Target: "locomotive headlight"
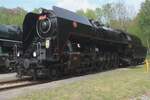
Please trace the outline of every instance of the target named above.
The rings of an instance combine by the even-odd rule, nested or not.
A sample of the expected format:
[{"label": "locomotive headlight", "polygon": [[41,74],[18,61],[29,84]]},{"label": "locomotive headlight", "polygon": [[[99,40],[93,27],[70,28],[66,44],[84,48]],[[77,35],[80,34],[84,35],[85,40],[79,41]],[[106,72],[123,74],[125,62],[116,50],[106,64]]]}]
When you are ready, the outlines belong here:
[{"label": "locomotive headlight", "polygon": [[37,55],[35,51],[33,53],[33,57],[36,57]]}]

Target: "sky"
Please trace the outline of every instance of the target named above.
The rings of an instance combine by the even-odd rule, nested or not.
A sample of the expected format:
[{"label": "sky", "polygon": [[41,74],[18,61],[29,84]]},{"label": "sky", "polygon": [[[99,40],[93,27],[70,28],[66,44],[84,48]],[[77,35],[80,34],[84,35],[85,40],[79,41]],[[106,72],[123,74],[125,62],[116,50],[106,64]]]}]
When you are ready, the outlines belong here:
[{"label": "sky", "polygon": [[39,8],[43,7],[42,8],[50,9],[53,7],[51,6],[56,6],[64,8],[75,12],[77,10],[81,9],[86,10],[87,8],[94,9],[97,7],[101,7],[104,4],[109,3],[113,3],[111,2],[115,3],[120,1],[124,1],[124,2],[127,6],[128,8],[129,6],[130,10],[134,10],[135,14],[136,13],[138,12],[140,8],[140,4],[145,1],[143,0],[0,0],[0,7],[12,8],[21,7],[28,11],[32,11],[35,8]]}]

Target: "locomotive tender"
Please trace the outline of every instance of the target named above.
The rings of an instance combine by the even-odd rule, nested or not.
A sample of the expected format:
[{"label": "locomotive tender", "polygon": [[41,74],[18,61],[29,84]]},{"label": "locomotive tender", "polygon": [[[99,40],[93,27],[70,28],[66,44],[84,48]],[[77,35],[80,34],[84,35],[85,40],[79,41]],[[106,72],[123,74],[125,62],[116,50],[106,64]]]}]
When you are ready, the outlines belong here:
[{"label": "locomotive tender", "polygon": [[56,77],[60,75],[65,74],[77,72],[81,72],[86,70],[90,70],[97,69],[101,70],[120,67],[118,66],[122,65],[126,66],[124,65],[142,64],[146,56],[146,48],[142,44],[139,38],[122,31],[109,28],[104,26],[97,21],[91,20],[85,17],[77,15],[77,14],[67,10],[54,6],[52,10],[41,9],[43,10],[40,14],[34,13],[28,13],[25,17],[23,25],[23,38],[22,36],[23,47],[22,45],[23,52],[21,56],[18,60],[17,72],[20,77],[24,75],[28,75],[34,78],[41,77],[41,76]]},{"label": "locomotive tender", "polygon": [[22,31],[20,27],[19,26],[11,25],[0,25],[0,72],[8,72],[12,70],[12,69],[14,70],[16,60],[15,62],[15,58],[19,52],[17,51],[19,47],[20,47],[22,42],[21,41],[21,35]]}]

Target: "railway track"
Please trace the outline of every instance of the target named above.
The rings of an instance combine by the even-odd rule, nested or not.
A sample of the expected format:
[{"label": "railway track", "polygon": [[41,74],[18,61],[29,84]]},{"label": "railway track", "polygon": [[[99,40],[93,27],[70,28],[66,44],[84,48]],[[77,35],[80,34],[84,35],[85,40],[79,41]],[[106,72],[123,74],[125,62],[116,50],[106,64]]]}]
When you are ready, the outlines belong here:
[{"label": "railway track", "polygon": [[0,85],[2,85],[8,83],[12,83],[19,82],[27,80],[28,80],[32,79],[28,77],[29,78],[16,79],[18,78],[14,79],[8,78],[7,80],[3,80],[5,79],[0,80]]},{"label": "railway track", "polygon": [[32,81],[28,78],[29,79],[24,79],[12,80],[0,82],[0,92],[9,90],[14,89],[25,87],[35,85],[45,83],[49,81]]},{"label": "railway track", "polygon": [[82,75],[84,74],[73,74],[75,75],[71,75],[63,76],[63,77],[50,80],[42,80],[32,81],[34,80],[30,77],[25,77],[21,79],[11,79],[11,78],[8,80],[0,80],[0,92],[7,91],[9,90],[21,88],[30,86],[35,85],[47,83],[55,80],[62,79],[71,78],[69,77],[75,76],[73,77]]}]

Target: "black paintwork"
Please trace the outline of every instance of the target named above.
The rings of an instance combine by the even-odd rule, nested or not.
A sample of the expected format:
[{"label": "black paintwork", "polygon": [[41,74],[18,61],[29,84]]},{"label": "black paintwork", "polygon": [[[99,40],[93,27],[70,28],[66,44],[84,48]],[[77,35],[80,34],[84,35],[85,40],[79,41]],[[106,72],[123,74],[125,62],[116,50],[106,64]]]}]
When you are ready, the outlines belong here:
[{"label": "black paintwork", "polygon": [[[24,51],[31,48],[30,47],[34,40],[35,43],[43,41],[47,38],[54,38],[56,39],[55,43],[55,47],[59,52],[60,53],[62,52],[65,46],[67,41],[72,38],[73,40],[73,38],[77,40],[85,39],[86,40],[91,41],[91,43],[96,43],[103,48],[107,49],[107,51],[112,52],[117,52],[120,56],[125,57],[125,58],[130,57],[131,59],[140,57],[144,59],[146,55],[146,49],[141,43],[137,42],[138,38],[120,30],[113,29],[109,27],[106,27],[100,24],[98,25],[94,23],[94,20],[90,20],[85,17],[80,16],[75,13],[61,8],[55,7],[53,7],[53,10],[49,10],[43,9],[43,11],[41,14],[29,13],[26,16],[23,25],[23,45]],[[48,19],[50,20],[51,28],[47,33],[43,33],[38,31],[39,27],[37,27],[37,23],[41,21],[45,21],[43,20]],[[42,20],[38,18],[41,16],[46,16],[46,18]],[[47,50],[47,52],[51,52],[49,51]]]},{"label": "black paintwork", "polygon": [[19,58],[17,69],[18,76],[27,75],[34,77],[32,78],[36,78],[39,76],[45,75],[49,77],[54,77],[66,73],[72,73],[80,71],[91,70],[96,69],[105,70],[113,68],[120,67],[120,65],[126,66],[127,65],[131,65],[136,64],[134,65],[142,64],[146,56],[147,49],[142,45],[140,39],[133,35],[131,35],[123,31],[106,27],[97,21],[92,20],[82,16],[80,16],[73,12],[57,7],[53,7],[53,10],[49,10],[43,9],[42,13],[38,14],[34,13],[28,13],[25,17],[23,24],[23,36],[22,40],[23,44],[23,56]]},{"label": "black paintwork", "polygon": [[14,62],[15,62],[14,59],[17,55],[17,48],[19,52],[20,49],[22,44],[22,31],[20,27],[15,25],[0,25],[0,73],[3,72],[9,72],[11,68],[11,72],[12,71]]},{"label": "black paintwork", "polygon": [[21,31],[20,27],[13,25],[0,25],[0,39],[12,40],[17,41],[21,41],[21,37],[22,29]]}]

